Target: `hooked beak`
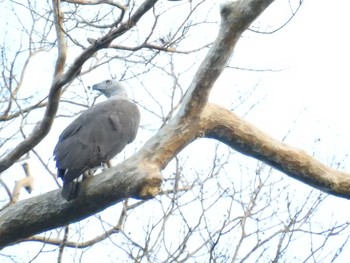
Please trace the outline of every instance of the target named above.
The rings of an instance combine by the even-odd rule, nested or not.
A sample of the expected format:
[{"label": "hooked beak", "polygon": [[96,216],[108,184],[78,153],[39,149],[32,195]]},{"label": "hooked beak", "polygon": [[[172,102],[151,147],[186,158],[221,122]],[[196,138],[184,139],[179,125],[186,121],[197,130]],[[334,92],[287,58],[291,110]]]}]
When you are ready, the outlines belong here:
[{"label": "hooked beak", "polygon": [[93,90],[101,91],[101,89],[99,85],[98,84],[94,84],[92,87],[92,91]]}]

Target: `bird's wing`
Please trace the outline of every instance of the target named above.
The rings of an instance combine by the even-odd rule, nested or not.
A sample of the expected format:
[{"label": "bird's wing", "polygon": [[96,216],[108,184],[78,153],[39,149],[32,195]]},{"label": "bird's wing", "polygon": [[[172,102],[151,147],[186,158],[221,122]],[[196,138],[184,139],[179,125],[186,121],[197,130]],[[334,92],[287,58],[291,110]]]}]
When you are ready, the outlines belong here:
[{"label": "bird's wing", "polygon": [[[58,169],[82,170],[82,172],[87,169],[95,167],[111,159],[125,147],[129,143],[135,138],[140,120],[140,114],[136,105],[127,100],[108,100],[98,104],[84,112],[63,131],[55,148],[54,153]],[[75,173],[72,177],[76,176]]]},{"label": "bird's wing", "polygon": [[134,140],[136,136],[140,121],[140,114],[137,106],[133,103],[128,100],[122,99],[116,100],[109,100],[106,107],[108,108],[107,113],[101,119],[101,125],[106,128],[103,132],[95,134],[95,138],[98,143],[100,147],[100,154],[104,157],[104,161],[107,161],[123,150],[126,145]]}]

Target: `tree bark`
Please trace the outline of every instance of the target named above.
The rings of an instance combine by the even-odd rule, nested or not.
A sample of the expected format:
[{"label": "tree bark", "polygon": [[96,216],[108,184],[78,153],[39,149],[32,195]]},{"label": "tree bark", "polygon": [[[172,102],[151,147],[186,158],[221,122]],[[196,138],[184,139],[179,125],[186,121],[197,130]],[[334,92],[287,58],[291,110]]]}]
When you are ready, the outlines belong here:
[{"label": "tree bark", "polygon": [[149,164],[140,159],[141,155],[137,154],[135,156],[115,167],[95,177],[84,180],[81,184],[81,190],[77,199],[71,202],[67,202],[61,197],[60,190],[53,191],[19,202],[8,207],[0,212],[0,248],[1,248],[21,239],[32,235],[38,233],[75,222],[94,214],[108,207],[129,197],[140,199],[146,199],[154,197],[159,193],[160,187],[162,180],[158,167]]},{"label": "tree bark", "polygon": [[201,120],[204,123],[205,137],[216,139],[226,144],[232,148],[244,154],[257,159],[288,175],[293,178],[320,190],[333,195],[349,199],[350,197],[350,174],[338,171],[328,167],[317,160],[302,150],[292,147],[272,138],[233,113],[219,106],[213,105],[208,105],[203,113]]}]

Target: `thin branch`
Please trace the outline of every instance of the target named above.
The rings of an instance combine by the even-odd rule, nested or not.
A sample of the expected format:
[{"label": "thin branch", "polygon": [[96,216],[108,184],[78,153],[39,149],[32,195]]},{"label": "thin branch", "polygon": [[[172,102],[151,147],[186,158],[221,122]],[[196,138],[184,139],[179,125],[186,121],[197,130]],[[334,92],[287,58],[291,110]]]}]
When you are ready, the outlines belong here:
[{"label": "thin branch", "polygon": [[62,0],[62,2],[72,3],[74,4],[87,5],[91,5],[108,4],[114,6],[124,11],[128,10],[127,9],[127,7],[116,2],[117,1],[107,0]]},{"label": "thin branch", "polygon": [[250,28],[248,28],[248,30],[256,33],[263,34],[271,34],[275,33],[283,28],[295,17],[297,13],[300,9],[303,3],[303,0],[300,0],[298,6],[295,11],[293,10],[291,10],[292,12],[291,16],[283,24],[276,28],[270,31],[263,31],[257,30]]},{"label": "thin branch", "polygon": [[24,188],[25,188],[28,193],[32,193],[31,192],[33,189],[34,179],[30,170],[28,163],[23,163],[22,166],[23,168],[25,173],[25,177],[15,182],[15,184],[14,189],[12,194],[12,198],[11,202],[14,203],[18,201],[21,189]]},{"label": "thin branch", "polygon": [[47,102],[43,102],[41,101],[37,103],[36,104],[20,110],[11,114],[5,114],[0,116],[0,122],[8,121],[18,117],[23,114],[26,113],[28,113],[33,110],[36,109],[42,108],[47,106]]},{"label": "thin branch", "polygon": [[135,47],[131,47],[120,45],[111,45],[110,48],[118,49],[120,50],[137,51],[144,48],[148,49],[155,50],[167,52],[184,54],[188,54],[193,51],[181,51],[171,47],[168,47],[162,46],[146,43],[140,45]]},{"label": "thin branch", "polygon": [[[64,247],[77,248],[84,248],[89,247],[95,244],[108,238],[112,235],[117,233],[121,230],[117,226],[115,227],[110,229],[106,231],[102,234],[95,237],[94,238],[87,241],[81,242],[68,241],[64,241]],[[49,238],[38,236],[34,236],[24,240],[22,241],[33,241],[42,242],[46,244],[61,246],[62,244],[62,240],[57,238]]]},{"label": "thin branch", "polygon": [[[10,203],[11,205],[12,200],[12,196],[11,191],[4,181],[0,178],[0,183],[4,188],[10,199],[10,200],[9,204],[6,205],[6,208]],[[2,209],[4,208],[0,209],[0,212]]]}]

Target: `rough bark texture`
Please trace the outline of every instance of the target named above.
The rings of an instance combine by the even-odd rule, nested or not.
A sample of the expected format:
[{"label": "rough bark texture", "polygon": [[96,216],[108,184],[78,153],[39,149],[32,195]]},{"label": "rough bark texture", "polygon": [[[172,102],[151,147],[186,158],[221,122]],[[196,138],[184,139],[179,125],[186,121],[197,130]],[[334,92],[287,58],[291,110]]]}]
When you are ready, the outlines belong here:
[{"label": "rough bark texture", "polygon": [[201,121],[205,132],[205,137],[216,139],[226,144],[236,150],[246,155],[253,157],[266,163],[286,174],[309,185],[318,189],[339,197],[350,198],[350,174],[344,173],[328,167],[318,161],[302,150],[294,148],[272,138],[233,113],[219,106],[208,104],[202,115]]},{"label": "rough bark texture", "polygon": [[81,184],[81,191],[78,198],[73,202],[67,202],[61,197],[60,190],[53,191],[17,203],[12,205],[0,212],[0,248],[10,244],[15,241],[32,235],[41,232],[71,223],[80,220],[96,213],[106,208],[111,205],[121,201],[127,197],[131,197],[139,199],[148,199],[156,196],[159,192],[162,180],[158,167],[147,164],[140,159],[141,155],[135,155],[134,157],[100,175],[84,180]]},{"label": "rough bark texture", "polygon": [[[222,22],[219,34],[211,49],[198,70],[186,94],[178,114],[164,126],[135,155],[119,165],[93,178],[88,179],[82,183],[82,192],[74,202],[65,202],[61,197],[58,190],[25,200],[11,206],[0,212],[0,248],[38,233],[74,222],[78,221],[106,208],[128,197],[145,199],[154,197],[158,194],[162,180],[160,172],[176,154],[198,137],[205,137],[217,139],[242,153],[258,159],[293,177],[321,190],[346,198],[350,198],[350,176],[327,167],[300,150],[293,148],[273,139],[240,118],[233,113],[221,107],[207,103],[209,93],[214,83],[225,67],[241,34],[268,6],[273,0],[250,0],[228,3],[223,5],[221,10]],[[97,49],[107,45],[108,39],[114,36],[108,36],[103,39],[97,40],[94,46]],[[116,31],[109,34],[117,34]]]}]

